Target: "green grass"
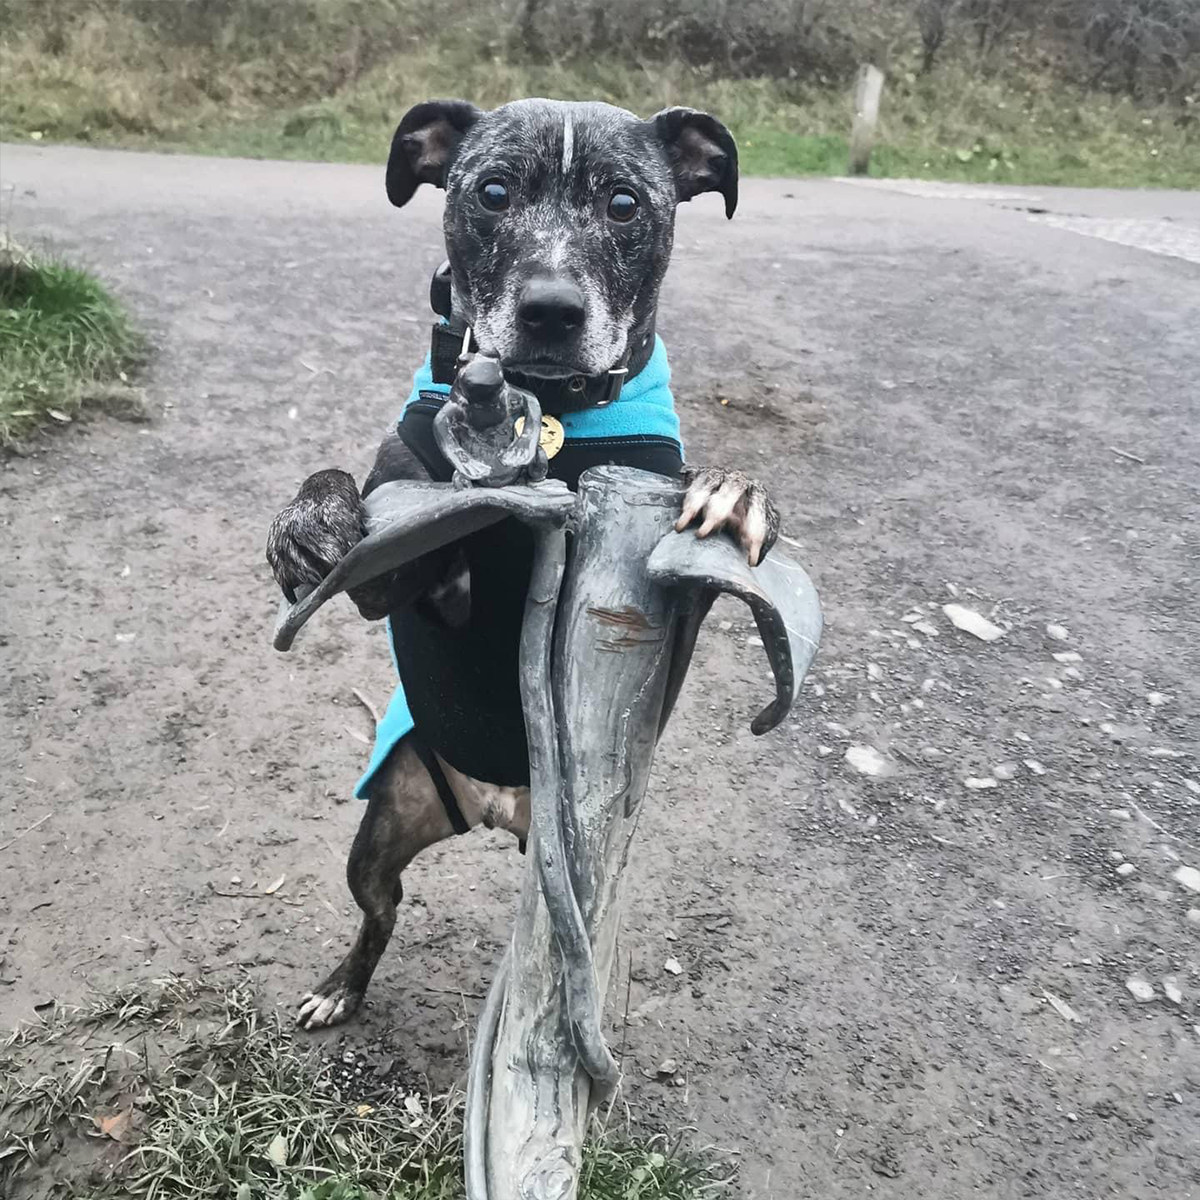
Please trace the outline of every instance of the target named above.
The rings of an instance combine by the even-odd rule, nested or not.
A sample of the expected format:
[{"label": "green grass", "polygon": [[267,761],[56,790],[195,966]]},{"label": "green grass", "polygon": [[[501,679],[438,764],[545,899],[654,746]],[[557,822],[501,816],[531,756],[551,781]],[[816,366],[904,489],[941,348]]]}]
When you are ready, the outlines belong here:
[{"label": "green grass", "polygon": [[[603,99],[646,114],[679,102],[709,109],[725,119],[740,141],[744,173],[766,175],[841,174],[846,166],[850,106],[848,85],[820,77],[731,79],[669,59],[650,63],[623,56],[530,61],[485,14],[452,0],[433,37],[408,32],[426,28],[416,0],[377,0],[368,6],[337,0],[290,6],[297,19],[257,32],[250,18],[264,19],[262,6],[225,4],[226,22],[199,34],[140,18],[135,4],[111,2],[84,7],[12,5],[20,20],[0,36],[0,74],[5,79],[0,137],[275,158],[383,162],[397,120],[412,103],[450,91],[488,107],[522,95]],[[1200,129],[1194,96],[1178,104],[1148,103],[1080,89],[1052,72],[1035,49],[1015,43],[994,71],[984,72],[970,55],[947,56],[930,75],[917,74],[915,46],[892,50],[873,172],[882,175],[1022,183],[1179,187],[1200,187]],[[53,12],[81,14],[53,25]],[[169,12],[202,11],[179,4]]]},{"label": "green grass", "polygon": [[10,447],[45,423],[70,423],[88,401],[108,405],[130,405],[135,395],[126,385],[128,373],[139,360],[143,344],[124,311],[103,285],[85,272],[57,260],[29,254],[0,235],[0,447]]},{"label": "green grass", "polygon": [[[220,987],[173,978],[99,997],[83,1010],[59,1010],[39,1024],[16,1031],[0,1049],[0,1195],[31,1181],[48,1165],[61,1180],[65,1163],[76,1167],[64,1183],[82,1200],[462,1200],[459,1098],[436,1099],[392,1083],[366,1085],[315,1051],[303,1049],[273,1013],[265,1015],[248,987]],[[710,1200],[732,1180],[729,1168],[693,1157],[660,1139],[641,1140],[602,1132],[586,1148],[580,1200]]]}]

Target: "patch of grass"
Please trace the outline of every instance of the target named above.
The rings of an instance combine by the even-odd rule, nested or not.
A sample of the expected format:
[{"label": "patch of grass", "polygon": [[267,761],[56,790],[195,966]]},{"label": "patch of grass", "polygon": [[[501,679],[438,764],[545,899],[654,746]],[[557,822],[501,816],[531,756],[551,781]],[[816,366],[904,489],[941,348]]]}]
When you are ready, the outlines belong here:
[{"label": "patch of grass", "polygon": [[0,447],[9,447],[38,426],[49,421],[69,424],[87,400],[127,404],[126,374],[140,359],[143,343],[120,305],[98,281],[83,271],[55,259],[29,254],[0,234]]},{"label": "patch of grass", "polygon": [[[142,19],[144,5],[114,2],[77,7],[13,5],[23,18],[0,37],[0,70],[6,83],[0,137],[278,158],[383,162],[397,120],[411,104],[450,91],[488,108],[525,94],[607,101],[647,114],[674,103],[704,108],[721,115],[740,140],[744,172],[765,175],[841,174],[846,168],[851,101],[846,85],[809,72],[793,78],[726,78],[713,68],[620,55],[531,60],[487,12],[462,0],[441,0],[431,17],[423,0],[314,0],[289,4],[287,19],[256,4],[227,2],[223,6],[173,5],[173,14],[218,14],[201,30],[179,29],[161,17]],[[916,49],[891,50],[873,174],[1017,183],[1200,187],[1200,125],[1194,103],[1141,102],[1076,87],[1049,69],[1039,56],[1016,43],[992,71],[985,72],[971,56],[948,57],[930,74],[919,74]]]},{"label": "patch of grass", "polygon": [[[83,1200],[461,1200],[460,1104],[455,1096],[438,1100],[391,1083],[366,1096],[333,1061],[299,1047],[274,1013],[264,1015],[249,987],[222,987],[172,978],[122,989],[79,1010],[59,1009],[39,1024],[16,1031],[0,1049],[0,1193],[20,1198],[20,1188],[45,1169]],[[660,1139],[639,1142],[602,1134],[587,1147],[580,1200],[709,1200],[731,1182],[731,1170],[690,1156]]]}]

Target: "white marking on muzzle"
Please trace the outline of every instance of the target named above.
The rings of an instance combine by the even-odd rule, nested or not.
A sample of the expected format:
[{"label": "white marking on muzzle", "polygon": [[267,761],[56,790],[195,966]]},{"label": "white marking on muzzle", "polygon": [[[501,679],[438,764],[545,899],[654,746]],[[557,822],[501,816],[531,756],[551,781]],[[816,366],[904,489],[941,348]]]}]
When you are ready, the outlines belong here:
[{"label": "white marking on muzzle", "polygon": [[564,175],[570,171],[573,155],[573,122],[569,113],[564,113],[562,171]]}]

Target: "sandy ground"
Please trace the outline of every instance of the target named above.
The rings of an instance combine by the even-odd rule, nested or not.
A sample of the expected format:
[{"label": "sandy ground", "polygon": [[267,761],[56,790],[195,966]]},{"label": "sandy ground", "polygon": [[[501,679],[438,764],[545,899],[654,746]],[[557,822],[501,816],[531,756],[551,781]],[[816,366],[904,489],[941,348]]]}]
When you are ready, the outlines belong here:
[{"label": "sandy ground", "polygon": [[[826,607],[827,635],[802,703],[782,731],[757,741],[747,727],[770,685],[744,609],[716,612],[659,759],[629,884],[614,1009],[633,1119],[646,1127],[696,1126],[699,1138],[740,1154],[744,1197],[1200,1197],[1200,897],[1180,867],[1200,869],[1199,524],[1200,202],[1195,195],[748,181],[737,218],[727,225],[716,201],[685,206],[661,314],[691,459],[741,464],[770,482]],[[90,262],[126,299],[158,347],[145,383],[158,417],[146,427],[101,420],[67,430],[0,466],[0,677],[4,678],[0,874],[0,1026],[132,977],[245,969],[285,1007],[335,963],[357,923],[341,874],[359,808],[349,797],[371,724],[351,689],[385,702],[391,673],[383,638],[342,603],[324,611],[288,657],[269,648],[276,599],[261,552],[267,523],[308,471],[338,464],[362,476],[424,347],[426,280],[440,256],[436,192],[399,214],[385,203],[381,170],[4,146],[3,177],[13,229]],[[387,1055],[441,1087],[463,1071],[467,1028],[505,941],[522,863],[505,838],[478,835],[430,852],[411,870],[401,920],[361,1021],[323,1037],[370,1060]],[[957,600],[1005,629],[991,644],[954,629],[941,610]],[[843,756],[852,745],[878,750],[886,775],[861,775]],[[285,876],[274,896],[247,900],[213,893],[263,888]],[[666,1058],[679,1063],[673,1082],[648,1078]],[[1127,981],[1154,988],[1140,1003]]]}]

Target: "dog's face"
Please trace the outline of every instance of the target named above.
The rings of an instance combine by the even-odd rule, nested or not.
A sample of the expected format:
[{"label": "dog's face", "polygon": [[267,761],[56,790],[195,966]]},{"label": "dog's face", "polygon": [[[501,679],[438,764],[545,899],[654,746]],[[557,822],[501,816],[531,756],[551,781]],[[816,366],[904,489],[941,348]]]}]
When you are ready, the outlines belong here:
[{"label": "dog's face", "polygon": [[646,121],[609,104],[522,100],[485,113],[462,101],[431,101],[411,109],[395,132],[387,172],[388,196],[396,206],[405,204],[422,181],[447,190],[444,227],[452,274],[455,308],[473,328],[479,347],[519,373],[551,377],[600,374],[622,363],[651,337],[658,292],[672,249],[676,203],[706,191],[720,191],[730,217],[737,202],[737,150],[730,133],[714,117],[687,109],[670,109]]}]

